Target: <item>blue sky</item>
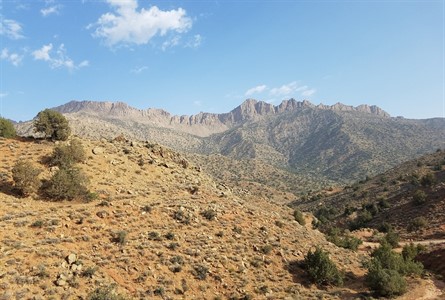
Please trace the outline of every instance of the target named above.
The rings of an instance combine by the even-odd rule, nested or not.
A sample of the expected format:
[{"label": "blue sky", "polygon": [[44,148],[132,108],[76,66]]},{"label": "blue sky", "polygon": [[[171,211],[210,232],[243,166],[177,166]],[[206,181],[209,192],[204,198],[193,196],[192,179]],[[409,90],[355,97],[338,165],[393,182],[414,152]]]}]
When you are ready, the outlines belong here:
[{"label": "blue sky", "polygon": [[444,117],[444,1],[390,1],[328,1],[268,0],[254,1],[234,0],[222,1],[198,0],[166,1],[129,0],[0,0],[1,74],[0,91],[1,115],[16,120],[29,120],[44,108],[57,106],[73,100],[124,101],[137,108],[162,108],[174,114],[192,114],[200,112],[228,112],[249,97],[278,104],[284,99],[309,100],[314,103],[332,104],[339,102],[355,106],[361,104],[378,105],[392,115],[413,118]]}]

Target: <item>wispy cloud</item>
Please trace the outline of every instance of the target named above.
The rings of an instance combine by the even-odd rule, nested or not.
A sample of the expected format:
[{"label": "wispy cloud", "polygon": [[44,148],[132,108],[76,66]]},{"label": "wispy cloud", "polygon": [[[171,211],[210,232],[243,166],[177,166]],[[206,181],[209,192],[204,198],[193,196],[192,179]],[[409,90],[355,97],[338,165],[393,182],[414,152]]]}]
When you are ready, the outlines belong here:
[{"label": "wispy cloud", "polygon": [[203,39],[201,35],[199,34],[195,34],[192,39],[186,44],[186,47],[191,48],[199,48],[202,43]]},{"label": "wispy cloud", "polygon": [[78,64],[75,64],[73,60],[67,56],[66,51],[64,44],[62,44],[56,49],[54,54],[52,42],[51,44],[44,45],[39,49],[32,52],[32,56],[33,56],[35,60],[40,60],[48,62],[51,68],[54,69],[61,68],[65,68],[71,71],[85,67],[89,66],[89,61],[85,60]]},{"label": "wispy cloud", "polygon": [[309,97],[313,95],[316,91],[316,89],[308,89],[304,91],[300,94],[305,97]]},{"label": "wispy cloud", "polygon": [[1,19],[0,26],[0,35],[5,36],[11,39],[16,40],[24,38],[23,34],[22,33],[22,28],[21,24],[14,20],[9,19],[5,19],[0,15]]},{"label": "wispy cloud", "polygon": [[109,12],[102,15],[95,24],[88,25],[88,28],[96,28],[93,34],[95,38],[103,39],[106,45],[110,46],[136,44],[136,45],[147,44],[154,36],[164,36],[170,32],[183,33],[188,31],[192,26],[192,19],[188,17],[186,11],[182,8],[164,11],[155,6],[153,6],[148,9],[143,8],[138,10],[138,0],[107,0],[115,12]]},{"label": "wispy cloud", "polygon": [[11,53],[7,48],[3,48],[0,54],[0,58],[3,60],[9,61],[12,65],[17,66],[19,66],[21,63],[23,59],[23,55],[21,55],[17,53]]},{"label": "wispy cloud", "polygon": [[254,95],[252,94],[256,94],[264,92],[267,88],[267,86],[265,85],[259,85],[249,89],[245,92],[245,96],[247,96],[248,97]]},{"label": "wispy cloud", "polygon": [[56,15],[60,13],[61,6],[59,5],[54,5],[41,9],[40,11],[42,15],[42,16],[46,17],[53,14],[57,14]]},{"label": "wispy cloud", "polygon": [[139,74],[148,69],[148,67],[146,66],[140,66],[142,67],[137,67],[131,70],[130,73],[137,74]]},{"label": "wispy cloud", "polygon": [[311,88],[310,88],[306,85],[299,85],[298,81],[294,81],[287,84],[285,84],[279,87],[271,88],[269,94],[274,97],[287,97],[295,95],[299,92],[301,96],[306,97],[312,96],[316,91],[315,89]]},{"label": "wispy cloud", "polygon": [[4,98],[8,96],[8,93],[0,93],[0,98]]},{"label": "wispy cloud", "polygon": [[163,51],[167,50],[169,48],[177,46],[180,42],[180,36],[175,36],[167,40],[163,43],[161,48],[162,48]]}]

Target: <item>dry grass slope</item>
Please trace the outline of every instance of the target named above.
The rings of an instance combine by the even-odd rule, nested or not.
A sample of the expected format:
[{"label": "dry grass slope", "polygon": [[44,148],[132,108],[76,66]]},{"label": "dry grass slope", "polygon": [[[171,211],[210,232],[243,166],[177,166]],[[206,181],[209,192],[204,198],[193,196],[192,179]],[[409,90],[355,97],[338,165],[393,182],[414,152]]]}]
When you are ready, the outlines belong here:
[{"label": "dry grass slope", "polygon": [[[198,167],[192,165],[180,155],[164,147],[144,142],[81,140],[89,156],[80,167],[91,179],[90,190],[97,193],[99,199],[91,202],[69,201],[55,202],[42,200],[37,197],[17,198],[11,188],[11,170],[16,161],[26,158],[42,168],[41,178],[49,178],[51,170],[40,162],[53,150],[53,143],[34,140],[2,140],[0,144],[1,161],[0,170],[2,180],[0,198],[0,298],[5,299],[86,299],[87,294],[99,287],[114,286],[118,292],[134,299],[160,298],[169,299],[338,299],[353,298],[365,289],[362,282],[364,271],[361,265],[364,256],[335,246],[327,241],[321,233],[300,225],[293,219],[292,210],[261,199],[247,201],[231,193],[229,189],[215,182]],[[318,245],[327,250],[336,264],[347,273],[346,287],[340,288],[319,288],[309,283],[303,271],[297,267],[289,272],[288,263],[302,261],[307,251]]]}]

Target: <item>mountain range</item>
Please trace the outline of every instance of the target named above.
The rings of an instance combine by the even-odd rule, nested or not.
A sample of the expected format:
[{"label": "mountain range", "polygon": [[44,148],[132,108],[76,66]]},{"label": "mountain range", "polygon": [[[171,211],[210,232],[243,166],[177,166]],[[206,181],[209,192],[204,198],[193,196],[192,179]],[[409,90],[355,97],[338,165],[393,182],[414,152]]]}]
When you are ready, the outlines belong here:
[{"label": "mountain range", "polygon": [[[190,116],[177,116],[160,109],[136,109],[123,102],[72,101],[53,109],[63,114],[69,119],[75,134],[93,139],[112,138],[121,134],[127,137],[156,142],[187,154],[198,155],[220,155],[237,160],[249,160],[268,165],[273,169],[312,179],[310,185],[298,188],[301,191],[316,183],[325,185],[355,181],[368,175],[373,175],[384,171],[406,160],[444,147],[445,135],[445,119],[441,118],[416,120],[393,117],[377,106],[362,105],[355,107],[339,103],[329,106],[321,104],[316,106],[308,101],[285,100],[278,105],[249,99],[226,114],[202,113]],[[202,166],[213,170],[214,176],[218,177],[218,171],[225,169],[223,160],[211,159],[212,166]],[[31,134],[31,122],[27,122],[17,125],[21,134]],[[233,178],[241,177],[237,173],[242,171],[232,167]]]}]

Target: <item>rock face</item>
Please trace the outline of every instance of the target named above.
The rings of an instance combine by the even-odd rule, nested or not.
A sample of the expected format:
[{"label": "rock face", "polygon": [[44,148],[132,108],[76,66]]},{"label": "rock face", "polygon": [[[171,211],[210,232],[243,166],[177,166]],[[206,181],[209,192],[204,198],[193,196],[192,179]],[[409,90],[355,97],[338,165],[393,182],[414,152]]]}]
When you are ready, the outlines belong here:
[{"label": "rock face", "polygon": [[252,99],[248,99],[240,105],[228,113],[219,114],[202,112],[198,114],[189,116],[185,115],[179,116],[171,114],[161,109],[155,109],[151,108],[144,110],[136,109],[122,102],[73,101],[53,109],[63,114],[78,114],[89,115],[104,118],[109,118],[125,120],[130,120],[135,122],[173,129],[203,137],[222,132],[232,127],[248,121],[260,119],[263,117],[301,110],[305,108],[317,108],[325,110],[342,111],[351,111],[364,113],[384,117],[391,117],[387,113],[380,108],[376,106],[361,105],[357,107],[349,106],[340,103],[330,106],[320,104],[316,106],[306,100],[300,102],[293,99],[285,100],[277,106],[271,104],[263,101],[259,101]]},{"label": "rock face", "polygon": [[[96,139],[105,138],[114,138],[123,134],[127,138],[152,141],[184,152],[202,154],[221,154],[232,159],[255,159],[282,169],[290,170],[294,174],[345,182],[381,172],[407,159],[445,147],[445,119],[417,120],[390,117],[387,113],[377,106],[362,105],[355,107],[339,103],[330,106],[321,104],[315,105],[307,101],[286,100],[276,106],[266,102],[249,99],[229,112],[221,114],[201,113],[190,116],[176,116],[159,109],[139,110],[121,102],[113,102],[73,101],[54,109],[64,114],[69,120],[74,133],[80,136]],[[17,124],[18,132],[23,135],[33,134],[29,123]],[[224,166],[215,169],[223,170]]]}]

